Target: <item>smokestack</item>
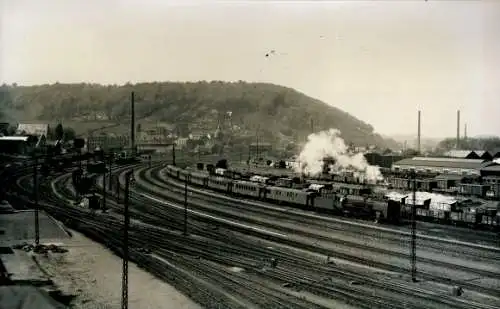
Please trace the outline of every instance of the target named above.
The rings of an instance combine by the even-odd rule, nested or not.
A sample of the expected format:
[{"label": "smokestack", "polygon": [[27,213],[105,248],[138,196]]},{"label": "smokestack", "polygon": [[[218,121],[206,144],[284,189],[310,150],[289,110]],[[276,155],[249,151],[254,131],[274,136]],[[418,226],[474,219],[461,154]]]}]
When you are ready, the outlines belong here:
[{"label": "smokestack", "polygon": [[464,140],[467,140],[467,123],[465,123],[464,126]]},{"label": "smokestack", "polygon": [[135,156],[135,106],[134,97],[134,93],[132,90],[131,95],[131,122],[130,143],[132,152]]},{"label": "smokestack", "polygon": [[456,145],[456,149],[460,149],[460,110],[457,110],[457,128]]},{"label": "smokestack", "polygon": [[419,109],[418,114],[418,123],[417,144],[417,150],[419,154],[421,151],[421,112]]}]

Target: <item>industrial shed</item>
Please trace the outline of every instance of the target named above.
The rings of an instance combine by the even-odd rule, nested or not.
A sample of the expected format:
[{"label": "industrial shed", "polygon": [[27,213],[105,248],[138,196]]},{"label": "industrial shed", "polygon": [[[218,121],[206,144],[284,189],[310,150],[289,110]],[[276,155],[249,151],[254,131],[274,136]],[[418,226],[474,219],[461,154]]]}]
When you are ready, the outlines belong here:
[{"label": "industrial shed", "polygon": [[493,159],[500,158],[500,148],[496,148],[491,151],[490,152],[491,156],[492,154]]},{"label": "industrial shed", "polygon": [[464,159],[476,159],[491,160],[493,159],[493,155],[487,151],[481,150],[450,150],[444,154],[446,157]]},{"label": "industrial shed", "polygon": [[479,176],[481,169],[495,164],[494,162],[480,159],[466,159],[446,158],[424,157],[415,157],[401,160],[393,164],[392,169],[393,172],[407,171],[414,170],[418,173],[455,174],[456,175],[475,175]]}]

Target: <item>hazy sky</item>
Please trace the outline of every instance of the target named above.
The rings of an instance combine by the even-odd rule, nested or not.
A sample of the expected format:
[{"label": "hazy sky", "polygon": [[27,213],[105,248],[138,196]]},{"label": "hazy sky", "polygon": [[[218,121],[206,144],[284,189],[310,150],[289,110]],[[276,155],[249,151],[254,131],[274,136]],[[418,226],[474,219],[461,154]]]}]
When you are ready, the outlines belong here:
[{"label": "hazy sky", "polygon": [[[30,84],[89,81],[103,83],[120,83],[142,81],[246,80],[271,82],[291,87],[336,106],[373,125],[376,131],[385,134],[412,134],[416,132],[417,109],[422,109],[422,136],[454,136],[456,132],[456,109],[462,110],[462,124],[467,121],[469,134],[500,134],[500,1],[393,0],[389,1],[255,1],[83,0],[0,0],[0,82]],[[272,57],[264,57],[271,50],[277,51]]]}]

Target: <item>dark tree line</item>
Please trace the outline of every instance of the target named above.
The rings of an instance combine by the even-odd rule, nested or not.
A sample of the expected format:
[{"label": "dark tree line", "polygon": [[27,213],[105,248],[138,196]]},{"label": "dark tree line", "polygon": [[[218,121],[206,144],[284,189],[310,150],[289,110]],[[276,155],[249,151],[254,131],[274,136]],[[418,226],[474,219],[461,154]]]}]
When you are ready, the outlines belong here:
[{"label": "dark tree line", "polygon": [[[500,137],[492,137],[476,138],[470,137],[466,139],[461,139],[459,142],[459,148],[467,150],[486,150],[491,151],[500,149]],[[437,148],[441,150],[450,150],[456,148],[456,138],[446,138],[438,144]]]},{"label": "dark tree line", "polygon": [[271,84],[238,82],[230,83],[215,81],[209,82],[204,81],[193,83],[183,83],[163,82],[119,85],[103,85],[83,83],[77,84],[60,84],[32,86],[1,86],[0,106],[5,106],[24,113],[27,119],[48,120],[57,119],[77,121],[98,121],[103,120],[121,123],[130,116],[130,92],[134,90],[136,97],[136,118],[164,122],[179,125],[179,131],[189,131],[183,124],[210,127],[216,127],[217,113],[232,112],[232,122],[241,127],[243,131],[254,131],[260,125],[262,137],[273,143],[284,136],[298,140],[304,140],[310,132],[310,119],[314,119],[314,128],[318,131],[334,127],[341,130],[345,139],[358,145],[374,144],[383,147],[394,147],[398,145],[393,141],[384,139],[379,135],[374,133],[372,126],[339,109],[307,96],[292,89]]}]

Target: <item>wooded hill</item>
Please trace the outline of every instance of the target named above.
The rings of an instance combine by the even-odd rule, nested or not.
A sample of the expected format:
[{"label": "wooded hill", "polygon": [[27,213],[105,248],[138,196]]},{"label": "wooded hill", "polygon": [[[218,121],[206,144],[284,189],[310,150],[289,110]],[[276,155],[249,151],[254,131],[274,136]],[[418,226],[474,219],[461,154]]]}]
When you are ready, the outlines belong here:
[{"label": "wooded hill", "polygon": [[360,146],[375,145],[382,147],[396,147],[396,142],[375,134],[372,126],[337,108],[303,94],[293,89],[271,84],[238,82],[232,83],[216,81],[210,82],[203,81],[194,83],[163,82],[117,85],[81,84],[59,84],[32,86],[2,85],[0,91],[0,103],[3,113],[24,120],[85,122],[128,123],[130,110],[130,93],[134,90],[136,101],[136,117],[139,122],[164,122],[184,127],[189,130],[208,129],[215,130],[219,115],[232,111],[232,124],[239,127],[234,134],[255,136],[258,131],[262,141],[279,142],[295,140],[302,142],[311,131],[310,119],[313,119],[314,131],[335,128],[339,129],[346,141]]}]

